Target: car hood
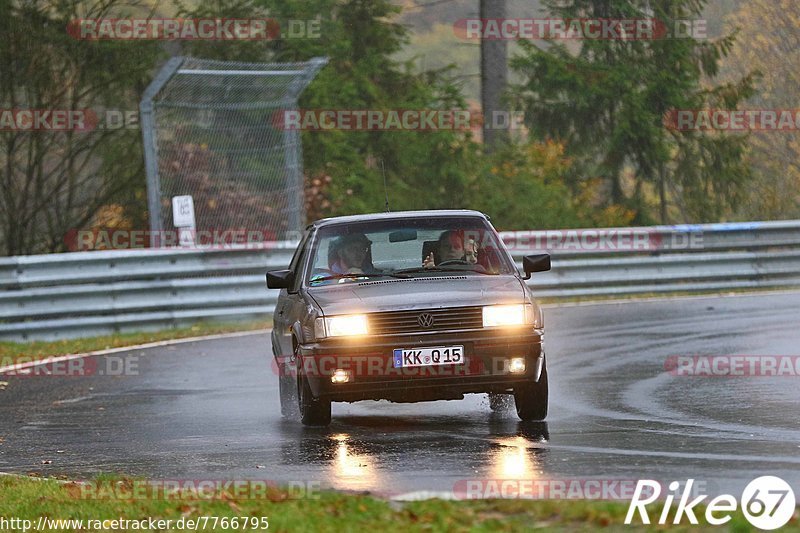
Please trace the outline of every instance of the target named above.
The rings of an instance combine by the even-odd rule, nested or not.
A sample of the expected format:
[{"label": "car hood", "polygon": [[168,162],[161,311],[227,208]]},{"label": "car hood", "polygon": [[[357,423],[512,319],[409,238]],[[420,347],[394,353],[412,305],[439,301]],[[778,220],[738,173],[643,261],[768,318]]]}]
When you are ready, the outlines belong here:
[{"label": "car hood", "polygon": [[360,283],[350,282],[331,286],[308,288],[308,292],[321,308],[324,315],[331,315],[417,309],[429,309],[462,306],[520,303],[527,301],[527,296],[520,280],[513,276],[470,276],[445,276],[432,278],[386,279]]}]

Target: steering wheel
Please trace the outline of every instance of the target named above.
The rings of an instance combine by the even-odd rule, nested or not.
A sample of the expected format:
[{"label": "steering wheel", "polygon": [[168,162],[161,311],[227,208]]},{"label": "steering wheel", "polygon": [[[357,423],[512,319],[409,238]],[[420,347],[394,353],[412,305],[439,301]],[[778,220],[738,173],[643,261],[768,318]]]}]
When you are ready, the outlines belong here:
[{"label": "steering wheel", "polygon": [[453,260],[449,260],[438,263],[436,266],[457,265],[465,265],[472,264],[462,259],[451,259]]}]

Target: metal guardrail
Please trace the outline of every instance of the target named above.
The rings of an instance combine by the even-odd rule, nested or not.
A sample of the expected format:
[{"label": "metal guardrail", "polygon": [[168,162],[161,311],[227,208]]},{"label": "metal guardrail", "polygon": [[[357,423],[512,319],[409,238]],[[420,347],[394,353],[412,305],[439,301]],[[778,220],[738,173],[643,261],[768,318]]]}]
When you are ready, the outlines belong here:
[{"label": "metal guardrail", "polygon": [[[0,258],[0,340],[44,340],[88,336],[124,331],[173,327],[204,319],[223,320],[262,318],[272,312],[278,293],[265,288],[264,272],[288,266],[294,247],[293,243],[271,243],[269,247],[256,249],[196,250],[175,249],[106,251]],[[500,233],[519,265],[524,254],[548,251],[553,255],[553,271],[535,275],[530,283],[538,297],[578,297],[785,287],[800,286],[800,221],[784,221],[598,230],[570,230]],[[613,247],[580,244],[581,236],[614,235],[622,232],[644,235],[643,246]],[[546,250],[551,243],[563,248]]]}]

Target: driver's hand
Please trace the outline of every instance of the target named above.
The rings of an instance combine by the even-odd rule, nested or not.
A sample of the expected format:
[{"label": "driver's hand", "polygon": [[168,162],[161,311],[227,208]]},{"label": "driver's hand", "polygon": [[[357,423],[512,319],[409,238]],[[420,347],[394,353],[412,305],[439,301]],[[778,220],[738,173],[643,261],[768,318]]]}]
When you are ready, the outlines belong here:
[{"label": "driver's hand", "polygon": [[426,268],[435,268],[435,264],[434,255],[432,251],[424,260],[423,263],[423,267]]},{"label": "driver's hand", "polygon": [[472,264],[476,264],[477,260],[478,246],[474,239],[470,239],[467,243],[465,247],[465,258],[466,262]]}]

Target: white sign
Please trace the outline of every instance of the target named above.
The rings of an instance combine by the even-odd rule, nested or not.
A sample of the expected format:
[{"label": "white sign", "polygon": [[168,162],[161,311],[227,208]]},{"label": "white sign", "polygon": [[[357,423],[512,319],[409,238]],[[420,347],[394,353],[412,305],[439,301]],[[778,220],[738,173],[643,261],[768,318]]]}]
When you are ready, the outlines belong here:
[{"label": "white sign", "polygon": [[173,216],[173,223],[176,228],[195,228],[195,215],[193,202],[193,198],[189,195],[183,196],[176,196],[172,198]]}]

